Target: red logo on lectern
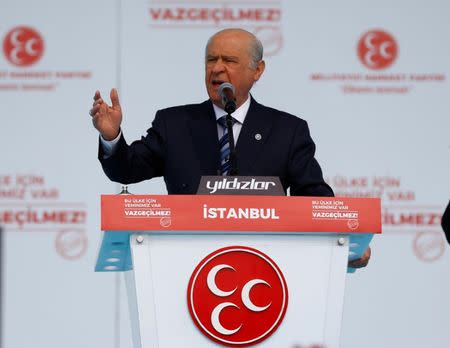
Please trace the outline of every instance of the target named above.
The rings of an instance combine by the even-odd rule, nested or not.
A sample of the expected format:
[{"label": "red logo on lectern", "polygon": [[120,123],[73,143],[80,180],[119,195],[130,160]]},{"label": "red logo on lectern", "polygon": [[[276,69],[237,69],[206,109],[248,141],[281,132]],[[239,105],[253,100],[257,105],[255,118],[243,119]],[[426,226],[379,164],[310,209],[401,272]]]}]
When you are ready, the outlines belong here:
[{"label": "red logo on lectern", "polygon": [[16,27],[9,31],[6,35],[3,42],[3,50],[5,55],[9,62],[17,66],[24,67],[32,65],[38,61],[42,57],[44,50],[44,42],[41,35],[36,30],[29,27],[22,26]]},{"label": "red logo on lectern", "polygon": [[242,246],[233,246],[217,250],[203,259],[195,269],[190,279],[187,293],[189,310],[193,320],[202,333],[214,341],[231,346],[249,346],[261,342],[274,333],[283,320],[288,305],[288,289],[282,272],[272,259],[258,250]]},{"label": "red logo on lectern", "polygon": [[385,31],[379,30],[372,30],[365,33],[359,40],[357,50],[360,61],[369,69],[378,70],[387,68],[394,62],[397,57],[398,50],[398,46],[393,36]]}]

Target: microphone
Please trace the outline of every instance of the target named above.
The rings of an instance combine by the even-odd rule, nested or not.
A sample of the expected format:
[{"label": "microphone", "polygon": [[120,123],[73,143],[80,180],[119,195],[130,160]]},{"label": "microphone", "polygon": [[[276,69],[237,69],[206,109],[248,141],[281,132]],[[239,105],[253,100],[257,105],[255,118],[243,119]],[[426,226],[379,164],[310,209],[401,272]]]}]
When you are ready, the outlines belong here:
[{"label": "microphone", "polygon": [[235,90],[234,86],[231,83],[227,82],[223,82],[219,87],[218,92],[222,99],[222,104],[224,108],[225,111],[229,114],[233,113],[236,109],[236,99],[234,94]]}]

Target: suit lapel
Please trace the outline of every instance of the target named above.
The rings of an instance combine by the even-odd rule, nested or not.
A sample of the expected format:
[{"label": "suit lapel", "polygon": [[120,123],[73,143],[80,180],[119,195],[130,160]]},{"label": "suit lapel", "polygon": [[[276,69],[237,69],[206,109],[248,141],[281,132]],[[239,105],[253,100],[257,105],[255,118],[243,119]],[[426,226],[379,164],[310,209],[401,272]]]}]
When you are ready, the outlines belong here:
[{"label": "suit lapel", "polygon": [[263,106],[251,98],[251,103],[239,136],[236,147],[238,170],[240,175],[251,175],[254,161],[259,157],[265,143],[269,136],[272,124],[272,120]]},{"label": "suit lapel", "polygon": [[214,112],[211,101],[205,101],[192,111],[190,126],[191,137],[197,160],[199,161],[201,175],[217,175],[217,171],[220,166],[220,161],[217,126]]}]

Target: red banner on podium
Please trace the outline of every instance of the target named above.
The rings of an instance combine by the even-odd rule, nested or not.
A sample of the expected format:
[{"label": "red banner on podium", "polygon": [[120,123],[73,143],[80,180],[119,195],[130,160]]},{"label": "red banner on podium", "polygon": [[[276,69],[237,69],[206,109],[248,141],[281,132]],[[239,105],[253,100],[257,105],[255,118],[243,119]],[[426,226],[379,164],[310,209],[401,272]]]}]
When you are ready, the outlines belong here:
[{"label": "red banner on podium", "polygon": [[379,198],[351,198],[305,197],[235,196],[187,195],[102,195],[101,199],[102,211],[102,219],[101,226],[102,230],[154,231],[235,231],[276,232],[326,232],[349,233],[381,233],[381,203]]}]

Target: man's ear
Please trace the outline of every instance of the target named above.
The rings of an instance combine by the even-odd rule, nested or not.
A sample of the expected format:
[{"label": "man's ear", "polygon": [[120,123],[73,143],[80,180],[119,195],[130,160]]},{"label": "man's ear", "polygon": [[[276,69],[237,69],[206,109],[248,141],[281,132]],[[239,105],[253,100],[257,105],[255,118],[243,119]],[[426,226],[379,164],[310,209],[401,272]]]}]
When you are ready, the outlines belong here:
[{"label": "man's ear", "polygon": [[255,71],[254,80],[255,82],[259,80],[263,73],[265,69],[265,62],[264,60],[260,60],[257,64]]}]

